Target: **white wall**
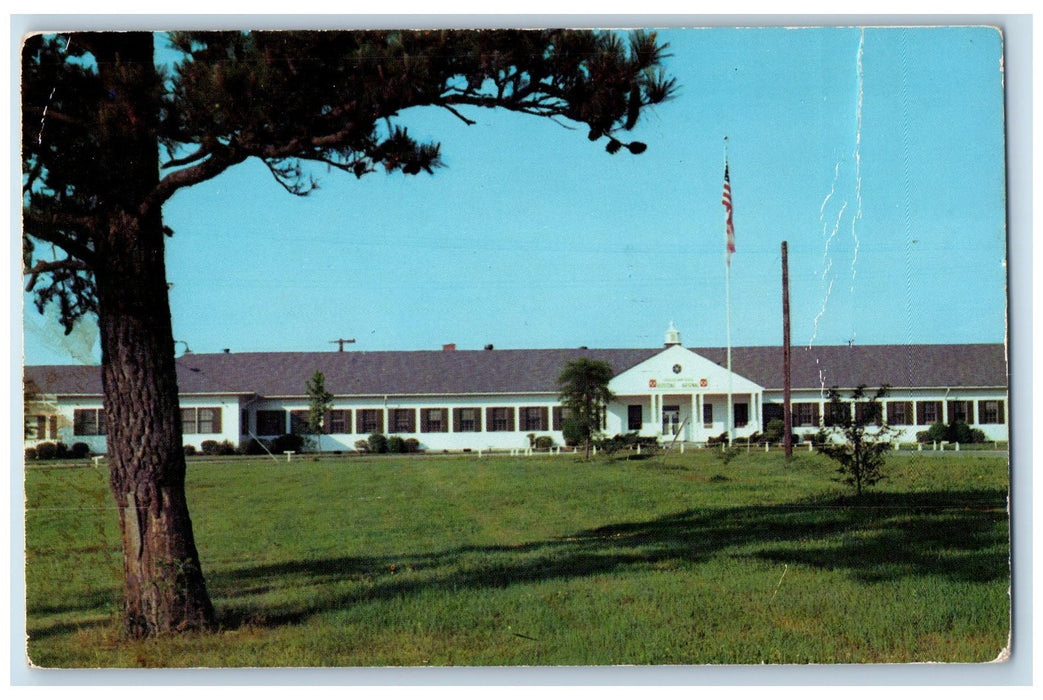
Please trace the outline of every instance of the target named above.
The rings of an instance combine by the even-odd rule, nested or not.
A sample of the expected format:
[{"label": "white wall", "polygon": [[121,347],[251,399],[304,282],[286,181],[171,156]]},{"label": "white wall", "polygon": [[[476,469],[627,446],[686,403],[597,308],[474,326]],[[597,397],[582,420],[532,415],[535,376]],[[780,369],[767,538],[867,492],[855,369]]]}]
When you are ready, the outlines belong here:
[{"label": "white wall", "polygon": [[[984,431],[987,440],[1004,441],[1008,440],[1009,406],[1005,389],[982,389],[940,388],[936,389],[890,389],[883,401],[885,405],[891,402],[911,402],[913,414],[910,419],[911,425],[889,425],[899,431],[898,440],[902,442],[915,442],[917,433],[928,429],[930,424],[916,424],[916,401],[940,401],[942,405],[942,422],[948,423],[948,401],[973,401],[973,414],[968,422],[968,426]],[[1004,408],[1003,422],[995,424],[979,424],[979,401],[998,400],[1003,402]],[[829,402],[825,391],[797,390],[791,393],[791,403],[818,403],[820,419],[825,414],[825,407]],[[782,392],[771,391],[764,394],[765,403],[772,402],[782,404]],[[794,426],[794,432],[803,437],[817,432],[818,427]],[[841,391],[842,398],[846,401],[850,400],[850,390]],[[870,395],[876,389],[866,389]]]},{"label": "white wall", "polygon": [[[415,418],[415,432],[394,434],[390,429],[388,413],[384,413],[384,434],[418,439],[423,450],[441,451],[525,449],[529,444],[528,433],[551,436],[557,445],[565,444],[561,432],[552,430],[553,408],[560,404],[555,393],[488,396],[407,396],[334,399],[334,408],[352,409],[352,432],[322,436],[323,451],[352,451],[356,441],[369,437],[356,431],[355,412],[362,408],[389,409],[398,408],[449,408],[447,433],[422,433],[419,413]],[[694,354],[680,347],[672,348],[612,380],[618,398],[609,406],[605,434],[612,435],[628,432],[627,405],[635,402],[644,405],[642,435],[658,435],[661,431],[661,406],[677,403],[683,418],[690,417],[681,439],[700,441],[725,431],[724,395],[700,392],[719,390],[720,378],[711,378],[719,367],[693,364],[693,372],[705,371],[710,381],[695,394],[678,394],[676,388],[649,387],[649,379],[658,379],[666,373],[663,384],[669,384],[672,375],[683,375]],[[885,401],[907,401],[914,402],[924,400],[943,401],[943,420],[947,421],[945,400],[974,401],[971,427],[983,430],[988,440],[1008,440],[1009,408],[1005,390],[892,389]],[[241,401],[236,395],[221,396],[186,396],[181,399],[182,407],[218,407],[222,408],[221,433],[212,434],[186,434],[184,441],[199,449],[204,440],[228,441],[237,446],[244,438],[239,412],[244,408],[251,413],[251,425],[255,427],[257,410],[307,410],[307,401],[303,397]],[[95,453],[105,453],[105,436],[73,436],[73,414],[75,408],[101,408],[101,397],[82,397],[49,402],[45,406],[59,414],[59,440],[69,445],[83,441]],[[737,438],[762,431],[760,403],[782,403],[781,391],[761,391],[759,387],[737,377],[733,379],[734,401],[747,401],[750,407],[750,424],[735,431]],[[453,432],[452,408],[473,407],[482,411],[483,432]],[[514,431],[487,431],[486,407],[511,406],[515,417]],[[533,432],[524,428],[519,407],[540,406],[547,408],[548,429]],[[988,399],[1004,402],[1004,423],[988,425],[979,424],[979,402]],[[792,403],[811,402],[818,403],[820,418],[828,401],[821,390],[797,390],[792,393]],[[928,429],[927,425],[899,426],[901,442],[914,442],[916,433]],[[714,426],[703,428],[700,402],[714,403]],[[799,435],[811,435],[818,428],[807,426],[794,428]],[[673,373],[673,364],[682,364],[682,373]],[[44,440],[26,441],[28,447]],[[702,376],[691,375],[697,384]]]},{"label": "white wall", "polygon": [[[363,409],[377,409],[383,412],[383,434],[418,439],[421,449],[429,451],[449,451],[501,449],[523,449],[529,446],[528,433],[552,437],[558,446],[565,444],[561,431],[553,431],[553,407],[560,405],[555,394],[516,394],[491,396],[401,396],[354,398],[334,398],[332,409],[351,409],[352,424],[350,433],[323,434],[321,441],[322,451],[352,451],[357,441],[368,439],[370,432],[358,432],[356,411]],[[477,408],[481,413],[483,430],[479,432],[453,432],[453,408]],[[307,400],[297,398],[283,400],[269,399],[252,403],[249,407],[252,427],[256,425],[256,410],[308,410]],[[448,408],[446,432],[421,432],[421,419],[418,411],[425,408]],[[488,431],[486,409],[491,407],[510,407],[514,414],[514,431]],[[545,407],[547,411],[547,429],[535,431],[523,427],[521,411],[522,407]],[[391,429],[391,413],[393,409],[414,409],[414,432],[396,432]]]}]

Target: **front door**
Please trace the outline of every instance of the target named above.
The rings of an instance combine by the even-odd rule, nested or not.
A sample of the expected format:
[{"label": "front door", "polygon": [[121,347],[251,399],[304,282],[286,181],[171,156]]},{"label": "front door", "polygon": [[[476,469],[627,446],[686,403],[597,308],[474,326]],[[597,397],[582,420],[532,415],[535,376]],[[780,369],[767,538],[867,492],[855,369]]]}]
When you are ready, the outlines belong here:
[{"label": "front door", "polygon": [[677,405],[664,405],[662,411],[662,434],[665,436],[671,436],[676,435],[680,427],[680,407]]}]

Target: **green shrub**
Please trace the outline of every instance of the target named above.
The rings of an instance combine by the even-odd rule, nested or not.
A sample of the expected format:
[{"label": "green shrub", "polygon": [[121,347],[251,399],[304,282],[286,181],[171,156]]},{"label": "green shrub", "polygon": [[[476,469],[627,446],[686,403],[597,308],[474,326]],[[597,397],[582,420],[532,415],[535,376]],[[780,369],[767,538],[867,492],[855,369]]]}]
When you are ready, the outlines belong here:
[{"label": "green shrub", "polygon": [[708,438],[706,442],[707,446],[718,446],[722,444],[727,444],[728,440],[728,435],[727,431],[726,431],[717,436],[712,436]]},{"label": "green shrub", "polygon": [[971,428],[967,423],[960,421],[956,421],[949,425],[947,429],[947,441],[954,443],[969,444],[985,442],[985,435],[983,431]]},{"label": "green shrub", "polygon": [[554,439],[550,436],[537,436],[533,442],[534,448],[537,450],[543,451],[550,450],[554,445]]},{"label": "green shrub", "polygon": [[368,440],[364,439],[360,439],[355,442],[354,446],[356,450],[362,453],[369,453],[369,444]]},{"label": "green shrub", "polygon": [[624,434],[618,434],[610,438],[606,438],[597,442],[598,449],[609,455],[612,455],[619,451],[634,451],[640,446],[643,452],[654,452],[658,447],[658,440],[654,437],[642,437],[636,431]]},{"label": "green shrub", "polygon": [[194,445],[187,444],[183,446],[183,451],[185,456],[191,456],[196,455],[197,451]]},{"label": "green shrub", "polygon": [[252,456],[268,454],[272,449],[272,442],[266,439],[252,438],[240,446],[239,453]]},{"label": "green shrub", "polygon": [[[759,436],[755,441],[751,435],[751,442],[781,443],[784,441],[785,429],[784,419],[774,418],[767,423],[763,436]],[[791,431],[791,440],[793,444],[798,443],[801,438],[799,434]]]},{"label": "green shrub", "polygon": [[32,461],[38,459],[37,450],[31,447],[25,449],[25,461],[27,462]]},{"label": "green shrub", "polygon": [[235,447],[227,440],[220,442],[213,440],[204,440],[200,445],[202,453],[209,456],[232,455],[236,453]]},{"label": "green shrub", "polygon": [[384,435],[380,433],[372,433],[368,439],[368,451],[377,454],[388,453],[388,438]]},{"label": "green shrub", "polygon": [[401,454],[405,452],[405,446],[404,439],[396,435],[392,435],[387,440],[386,444],[387,448],[387,452],[394,454]]},{"label": "green shrub", "polygon": [[83,442],[77,442],[72,445],[69,454],[71,458],[81,459],[89,456],[91,451],[88,445]]},{"label": "green shrub", "polygon": [[818,446],[825,444],[829,437],[827,432],[824,428],[820,428],[818,431],[806,433],[803,435],[803,439],[810,441],[813,445]]},{"label": "green shrub", "polygon": [[299,435],[291,433],[287,433],[272,440],[272,445],[271,449],[273,453],[294,452],[300,453],[304,444],[304,438]]},{"label": "green shrub", "polygon": [[420,443],[418,439],[414,438],[407,438],[404,443],[405,452],[411,454],[420,452]]},{"label": "green shrub", "polygon": [[57,444],[50,442],[42,442],[37,445],[36,450],[36,458],[40,460],[48,460],[55,459],[57,455]]},{"label": "green shrub", "polygon": [[987,438],[982,430],[972,428],[966,423],[962,421],[956,421],[947,425],[941,422],[933,423],[928,430],[918,432],[916,436],[917,442],[924,443],[945,442],[954,443],[969,444],[985,442]]},{"label": "green shrub", "polygon": [[921,431],[916,434],[917,441],[923,443],[929,443],[947,441],[947,436],[948,430],[945,424],[941,422],[936,422],[931,425],[929,429],[925,431]]}]

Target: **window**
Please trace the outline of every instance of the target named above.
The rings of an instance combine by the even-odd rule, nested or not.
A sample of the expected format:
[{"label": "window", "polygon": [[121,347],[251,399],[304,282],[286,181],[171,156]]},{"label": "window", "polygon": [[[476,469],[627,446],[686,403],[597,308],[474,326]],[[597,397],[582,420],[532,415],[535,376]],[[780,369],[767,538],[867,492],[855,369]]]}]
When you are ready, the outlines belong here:
[{"label": "window", "polygon": [[979,403],[979,424],[1002,424],[1005,422],[1004,411],[1004,401],[1000,400],[981,400]]},{"label": "window", "polygon": [[570,412],[569,408],[562,406],[555,406],[552,410],[552,429],[561,432],[564,420],[568,419]]},{"label": "window", "polygon": [[310,410],[292,410],[290,413],[290,432],[299,435],[312,433],[308,424],[309,422]]},{"label": "window", "polygon": [[825,425],[830,426],[841,424],[851,418],[851,406],[850,402],[841,402],[837,404],[830,402],[825,404],[824,417],[824,421]]},{"label": "window", "polygon": [[710,403],[703,403],[703,422],[704,428],[713,428],[713,405]]},{"label": "window", "polygon": [[221,418],[222,410],[220,407],[201,407],[197,409],[197,424],[198,432],[202,434],[218,434],[222,432]]},{"label": "window", "polygon": [[482,430],[480,409],[475,408],[457,408],[453,410],[454,432],[479,432]]},{"label": "window", "polygon": [[351,423],[351,411],[347,409],[335,409],[327,412],[324,423],[324,430],[326,434],[345,434],[350,433]]},{"label": "window", "polygon": [[183,434],[218,434],[222,432],[221,407],[191,407],[181,409],[182,428]]},{"label": "window", "polygon": [[[782,403],[773,403],[766,399],[762,403],[762,426],[767,426],[771,420],[785,421],[784,408]],[[796,421],[795,413],[796,409],[794,404],[791,403],[792,421]]]},{"label": "window", "polygon": [[181,414],[182,430],[183,434],[194,434],[197,432],[196,427],[196,408],[181,408]]},{"label": "window", "polygon": [[875,402],[867,402],[863,401],[854,403],[855,415],[855,420],[863,425],[874,423],[879,425],[882,421],[882,404]]},{"label": "window", "polygon": [[523,430],[528,431],[542,431],[547,429],[547,411],[546,407],[525,407],[521,409],[521,417]]},{"label": "window", "polygon": [[283,410],[258,410],[256,414],[257,435],[283,435],[286,431],[286,412]]},{"label": "window", "polygon": [[912,402],[904,401],[890,401],[886,403],[887,413],[887,421],[889,425],[911,425],[913,416],[912,409]]},{"label": "window", "polygon": [[791,418],[793,427],[812,426],[819,426],[819,406],[817,403],[803,402],[791,404]]},{"label": "window", "polygon": [[642,429],[643,425],[643,407],[640,403],[633,405],[628,405],[627,412],[628,431],[638,431]]},{"label": "window", "polygon": [[747,425],[749,421],[749,405],[746,403],[736,403],[734,406],[734,423],[735,427],[743,427]]},{"label": "window", "polygon": [[356,411],[357,419],[357,432],[363,434],[383,433],[383,411],[380,409],[361,409]]},{"label": "window", "polygon": [[244,435],[250,433],[249,422],[249,411],[244,408],[241,412],[241,418],[240,433]]},{"label": "window", "polygon": [[447,418],[448,410],[445,408],[425,408],[420,410],[420,419],[421,423],[420,428],[422,433],[433,433],[448,432],[448,423]]},{"label": "window", "polygon": [[99,435],[106,435],[106,421],[104,409],[75,409],[73,421],[73,434],[78,436]]},{"label": "window", "polygon": [[25,439],[58,439],[58,416],[54,415],[47,416],[41,415],[31,415],[25,417],[24,432]]},{"label": "window", "polygon": [[942,406],[941,401],[921,401],[916,402],[917,412],[917,425],[930,425],[934,423],[942,421]]},{"label": "window", "polygon": [[392,433],[415,433],[416,409],[395,408],[391,409],[389,420]]},{"label": "window", "polygon": [[507,407],[491,407],[487,409],[487,415],[486,430],[491,432],[494,431],[512,431],[515,429],[514,424],[514,412],[513,408]]},{"label": "window", "polygon": [[420,408],[420,433],[446,433],[451,430],[448,424],[448,409],[442,408]]},{"label": "window", "polygon": [[957,401],[947,401],[947,419],[950,424],[958,421],[969,424],[973,422],[973,401],[957,400]]}]

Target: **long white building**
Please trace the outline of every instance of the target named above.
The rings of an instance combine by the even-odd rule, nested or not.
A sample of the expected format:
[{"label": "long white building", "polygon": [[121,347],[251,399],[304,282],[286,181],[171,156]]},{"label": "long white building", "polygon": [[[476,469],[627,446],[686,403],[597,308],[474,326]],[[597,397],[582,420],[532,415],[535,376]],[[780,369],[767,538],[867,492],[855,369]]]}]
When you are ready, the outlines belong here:
[{"label": "long white building", "polygon": [[[699,443],[727,432],[729,391],[737,439],[761,432],[770,419],[783,416],[783,355],[781,347],[733,347],[731,376],[725,368],[725,348],[684,348],[672,326],[663,347],[642,349],[591,349],[467,350],[359,352],[295,352],[186,354],[177,361],[185,444],[200,446],[206,439],[239,444],[253,436],[269,438],[302,429],[308,408],[305,385],[316,371],[322,372],[334,400],[320,445],[327,451],[348,451],[373,432],[417,439],[424,450],[449,451],[526,448],[531,434],[549,436],[562,445],[562,414],[556,380],[568,361],[583,357],[607,361],[615,373],[609,387],[617,397],[608,407],[604,430],[607,435],[636,431],[645,436]],[[936,422],[964,421],[993,440],[1008,440],[1008,377],[1005,347],[1000,344],[795,347],[791,354],[791,401],[794,431],[799,435],[813,434],[827,418],[828,390],[835,386],[846,393],[858,385],[891,387],[884,404],[884,421],[900,430],[904,442]],[[43,441],[84,442],[96,453],[106,452],[100,369],[95,366],[29,366],[25,368],[27,447]]]}]

